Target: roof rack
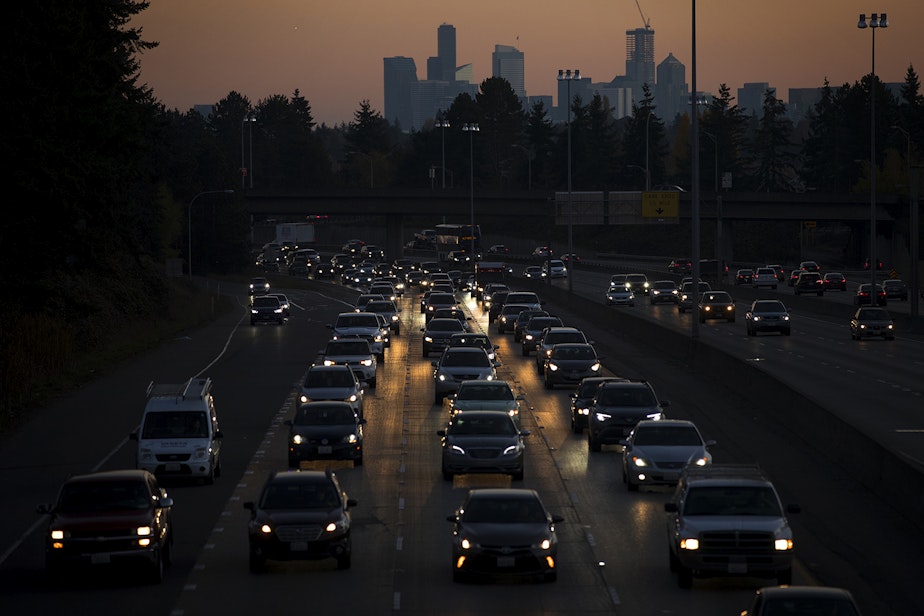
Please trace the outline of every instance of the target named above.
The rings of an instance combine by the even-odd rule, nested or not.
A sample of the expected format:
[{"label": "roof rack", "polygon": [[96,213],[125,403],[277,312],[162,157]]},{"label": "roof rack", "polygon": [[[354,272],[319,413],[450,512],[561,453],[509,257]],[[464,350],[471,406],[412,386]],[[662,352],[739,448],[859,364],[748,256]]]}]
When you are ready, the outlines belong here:
[{"label": "roof rack", "polygon": [[211,378],[191,378],[184,383],[172,384],[157,384],[152,380],[147,387],[146,394],[148,398],[155,397],[177,397],[183,399],[200,399],[204,398],[208,395],[211,388]]}]

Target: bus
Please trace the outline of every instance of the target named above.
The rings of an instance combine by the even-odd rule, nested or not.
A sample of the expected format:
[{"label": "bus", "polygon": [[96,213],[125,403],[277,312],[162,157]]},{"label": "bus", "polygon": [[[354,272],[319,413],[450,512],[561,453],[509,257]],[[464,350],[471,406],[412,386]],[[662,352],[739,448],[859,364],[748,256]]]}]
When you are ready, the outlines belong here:
[{"label": "bus", "polygon": [[[465,251],[470,252],[472,249],[472,226],[469,224],[440,224],[435,226],[436,236],[436,247],[440,261],[447,261],[449,253],[455,251]],[[474,231],[474,247],[476,255],[480,249],[480,226],[475,224]]]}]

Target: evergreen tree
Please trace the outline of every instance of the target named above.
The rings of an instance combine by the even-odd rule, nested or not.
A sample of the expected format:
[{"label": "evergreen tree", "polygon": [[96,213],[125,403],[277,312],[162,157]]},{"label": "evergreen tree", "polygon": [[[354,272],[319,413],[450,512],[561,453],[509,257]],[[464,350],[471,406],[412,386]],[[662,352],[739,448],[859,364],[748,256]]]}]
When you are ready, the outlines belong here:
[{"label": "evergreen tree", "polygon": [[[656,113],[656,106],[648,84],[643,84],[643,97],[639,103],[633,104],[631,116],[627,117],[622,137],[623,155],[620,166],[626,173],[627,178],[638,178],[638,168],[633,173],[631,166],[639,167],[647,172],[649,188],[661,182],[665,175],[665,162],[666,148],[664,123]],[[639,187],[646,185],[646,179],[643,174],[641,182],[630,180],[627,185]]]},{"label": "evergreen tree", "polygon": [[554,143],[555,130],[543,103],[540,99],[531,108],[527,117],[526,136],[526,146],[528,150],[528,155],[532,160],[532,184],[534,188],[542,187],[547,189],[550,185],[551,165],[550,161]]},{"label": "evergreen tree", "polygon": [[521,142],[525,123],[525,116],[519,99],[508,81],[501,77],[491,77],[483,81],[475,98],[478,109],[479,133],[473,137],[480,142],[479,157],[475,162],[477,182],[482,185],[500,188],[510,186],[512,178],[513,161],[520,156],[512,146]]},{"label": "evergreen tree", "polygon": [[756,190],[768,192],[785,192],[802,189],[793,165],[794,154],[791,142],[793,123],[788,119],[784,103],[776,98],[774,90],[766,89],[764,96],[762,111],[753,149],[756,160],[756,165],[749,183]]}]

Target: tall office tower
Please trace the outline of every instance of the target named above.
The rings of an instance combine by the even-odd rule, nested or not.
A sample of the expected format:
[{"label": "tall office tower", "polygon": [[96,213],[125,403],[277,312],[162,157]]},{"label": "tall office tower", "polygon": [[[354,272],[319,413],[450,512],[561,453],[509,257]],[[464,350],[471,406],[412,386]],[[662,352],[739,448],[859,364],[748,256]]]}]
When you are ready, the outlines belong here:
[{"label": "tall office tower", "polygon": [[656,114],[669,125],[677,115],[689,112],[689,95],[688,86],[685,81],[685,66],[670,52],[667,57],[657,66],[657,82],[652,91],[655,96]]},{"label": "tall office tower", "polygon": [[641,91],[640,86],[645,83],[653,86],[655,82],[654,41],[654,30],[647,27],[626,31],[626,78],[639,84],[639,94]]},{"label": "tall office tower", "polygon": [[414,124],[412,99],[411,95],[412,85],[418,82],[415,61],[411,58],[399,56],[384,58],[384,118],[391,123],[398,123],[403,130],[410,130]]},{"label": "tall office tower", "polygon": [[504,45],[495,45],[495,50],[492,54],[492,77],[501,77],[507,80],[518,97],[526,97],[525,86],[524,53],[512,46]]},{"label": "tall office tower", "polygon": [[751,83],[745,83],[743,87],[738,89],[737,102],[738,107],[746,116],[754,115],[760,118],[763,114],[763,103],[765,94],[769,88],[775,92],[775,88],[771,88],[768,82],[753,82]]},{"label": "tall office tower", "polygon": [[438,56],[440,59],[442,74],[437,78],[444,81],[453,81],[457,65],[456,50],[456,30],[454,26],[443,23],[438,29]]},{"label": "tall office tower", "polygon": [[788,96],[788,114],[790,119],[795,123],[797,123],[807,116],[817,103],[821,100],[823,92],[821,88],[790,88]]}]

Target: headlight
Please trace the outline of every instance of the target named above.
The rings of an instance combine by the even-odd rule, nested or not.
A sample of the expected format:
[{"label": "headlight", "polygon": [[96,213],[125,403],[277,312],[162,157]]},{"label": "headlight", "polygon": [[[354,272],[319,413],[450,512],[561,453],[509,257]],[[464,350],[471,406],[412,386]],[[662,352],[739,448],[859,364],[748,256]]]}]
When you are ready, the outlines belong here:
[{"label": "headlight", "polygon": [[199,460],[205,460],[208,456],[208,448],[197,448],[194,453],[194,459]]},{"label": "headlight", "polygon": [[309,399],[306,395],[302,394],[301,396],[300,394],[299,401],[304,404],[308,402],[310,400]]},{"label": "headlight", "polygon": [[631,463],[635,466],[641,468],[646,467],[650,464],[642,457],[638,456],[631,456]]},{"label": "headlight", "polygon": [[140,526],[136,528],[136,534],[139,536],[149,536],[153,534],[152,528],[149,526]]},{"label": "headlight", "polygon": [[475,546],[474,545],[470,540],[466,538],[462,538],[460,544],[461,548],[466,550],[470,549]]},{"label": "headlight", "polygon": [[358,440],[358,435],[354,433],[350,433],[352,434],[345,435],[342,439],[344,443],[353,444],[357,443],[359,439]]},{"label": "headlight", "polygon": [[324,366],[328,366],[335,365],[335,361],[326,359],[322,362]]},{"label": "headlight", "polygon": [[52,540],[63,540],[65,537],[65,531],[61,530],[52,530],[50,534]]},{"label": "headlight", "polygon": [[558,370],[559,368],[556,363],[550,362],[547,367],[553,372]]},{"label": "headlight", "polygon": [[373,364],[373,360],[371,359],[365,359],[360,362],[361,366],[371,367]]},{"label": "headlight", "polygon": [[355,402],[358,400],[358,396],[355,394],[353,394],[349,396],[346,401],[351,402]]},{"label": "headlight", "polygon": [[604,422],[610,420],[612,417],[612,415],[607,413],[596,412],[595,417],[596,421],[600,422]]},{"label": "headlight", "polygon": [[551,545],[551,540],[548,538],[544,538],[538,545],[539,549],[546,550],[550,549]]},{"label": "headlight", "polygon": [[292,443],[296,445],[298,445],[302,444],[304,440],[301,434],[296,434],[292,436]]},{"label": "headlight", "polygon": [[601,366],[600,362],[593,364],[590,368],[591,371],[596,372],[600,370]]},{"label": "headlight", "polygon": [[653,420],[660,420],[664,417],[663,416],[661,412],[655,412],[646,415],[646,419]]},{"label": "headlight", "polygon": [[265,523],[260,526],[260,531],[265,534],[271,534],[273,531],[272,525],[268,524]]},{"label": "headlight", "polygon": [[151,450],[147,448],[139,449],[139,459],[146,461],[150,461],[154,458],[153,454]]},{"label": "headlight", "polygon": [[425,342],[431,343],[433,342],[433,338],[430,336],[425,336],[424,339]]},{"label": "headlight", "polygon": [[774,549],[777,551],[787,551],[793,549],[793,541],[790,539],[776,539],[774,542]]},{"label": "headlight", "polygon": [[680,549],[693,551],[699,549],[699,540],[695,538],[688,538],[680,540]]},{"label": "headlight", "polygon": [[444,382],[447,380],[447,376],[445,374],[441,373],[440,372],[437,376],[437,378],[440,382]]}]

